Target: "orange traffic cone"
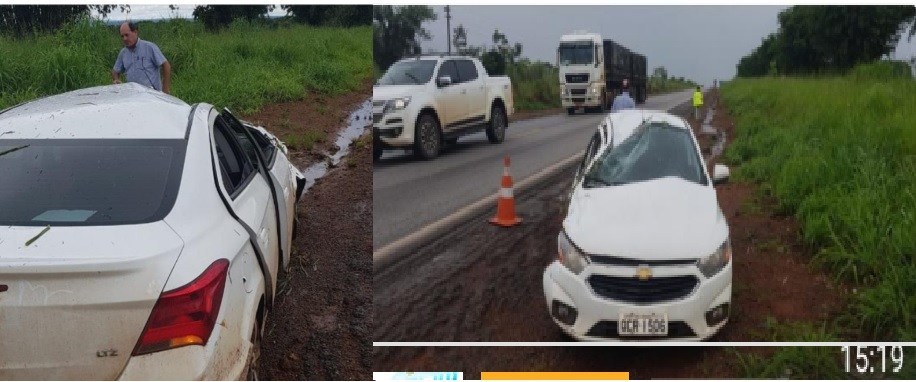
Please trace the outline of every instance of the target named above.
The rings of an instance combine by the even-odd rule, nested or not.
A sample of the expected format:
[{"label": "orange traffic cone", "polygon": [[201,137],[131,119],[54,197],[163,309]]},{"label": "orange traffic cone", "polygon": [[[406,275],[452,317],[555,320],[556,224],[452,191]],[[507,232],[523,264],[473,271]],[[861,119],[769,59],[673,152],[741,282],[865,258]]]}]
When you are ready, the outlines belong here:
[{"label": "orange traffic cone", "polygon": [[507,155],[504,159],[504,173],[502,177],[501,186],[499,193],[497,209],[497,215],[489,220],[493,224],[504,227],[511,227],[518,224],[523,220],[515,215],[515,207],[513,191],[513,185],[511,177],[509,173],[510,160]]}]

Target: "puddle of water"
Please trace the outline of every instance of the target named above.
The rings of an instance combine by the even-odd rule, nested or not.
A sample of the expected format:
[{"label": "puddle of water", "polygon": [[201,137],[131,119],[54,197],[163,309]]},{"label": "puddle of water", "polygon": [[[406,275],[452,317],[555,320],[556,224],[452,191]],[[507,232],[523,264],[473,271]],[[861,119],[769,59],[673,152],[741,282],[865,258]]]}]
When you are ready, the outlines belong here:
[{"label": "puddle of water", "polygon": [[347,124],[338,134],[336,141],[337,151],[333,155],[327,156],[324,161],[314,164],[301,171],[306,179],[305,190],[306,192],[315,184],[317,180],[326,175],[330,168],[336,167],[345,156],[349,154],[352,142],[361,136],[364,132],[371,124],[371,100],[366,100],[363,104],[349,115]]}]

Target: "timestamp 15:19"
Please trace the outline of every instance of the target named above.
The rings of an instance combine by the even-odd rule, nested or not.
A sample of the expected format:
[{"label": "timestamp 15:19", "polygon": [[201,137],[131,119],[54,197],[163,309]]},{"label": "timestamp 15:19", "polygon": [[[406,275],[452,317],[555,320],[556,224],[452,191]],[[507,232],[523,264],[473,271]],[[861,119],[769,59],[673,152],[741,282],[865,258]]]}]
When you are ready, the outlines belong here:
[{"label": "timestamp 15:19", "polygon": [[[845,372],[852,372],[851,368],[851,364],[855,363],[855,370],[859,373],[873,373],[877,372],[886,373],[888,370],[888,359],[892,365],[892,370],[895,374],[903,368],[903,350],[902,346],[842,346],[841,350],[844,355]],[[876,369],[880,364],[880,369]]]}]

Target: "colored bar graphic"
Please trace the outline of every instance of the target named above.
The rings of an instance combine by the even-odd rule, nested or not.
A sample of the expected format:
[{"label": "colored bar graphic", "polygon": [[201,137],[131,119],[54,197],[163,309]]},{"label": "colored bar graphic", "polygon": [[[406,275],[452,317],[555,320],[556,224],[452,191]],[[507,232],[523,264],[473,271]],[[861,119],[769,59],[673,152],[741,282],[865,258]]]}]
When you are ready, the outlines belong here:
[{"label": "colored bar graphic", "polygon": [[481,372],[481,380],[629,380],[629,372]]}]

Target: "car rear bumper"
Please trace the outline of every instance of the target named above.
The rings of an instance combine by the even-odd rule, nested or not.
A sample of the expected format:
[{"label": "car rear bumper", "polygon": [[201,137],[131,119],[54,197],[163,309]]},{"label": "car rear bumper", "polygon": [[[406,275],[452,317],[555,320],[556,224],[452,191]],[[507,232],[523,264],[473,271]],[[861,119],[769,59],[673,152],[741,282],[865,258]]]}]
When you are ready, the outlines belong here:
[{"label": "car rear bumper", "polygon": [[[651,304],[638,304],[612,300],[596,294],[583,276],[587,271],[580,275],[575,275],[556,260],[546,268],[543,277],[543,286],[549,314],[557,325],[571,336],[579,340],[606,341],[692,341],[708,339],[722,328],[728,321],[728,305],[731,299],[732,267],[730,263],[721,271],[708,280],[701,276],[698,286],[686,297],[681,299]],[[617,335],[617,322],[619,315],[624,312],[655,312],[667,314],[669,326],[667,337],[643,337],[633,336],[621,337]],[[707,324],[707,313],[718,307],[725,308],[724,317],[711,325]],[[563,316],[568,323],[562,322],[558,317],[556,302],[573,310],[575,314]]]}]

